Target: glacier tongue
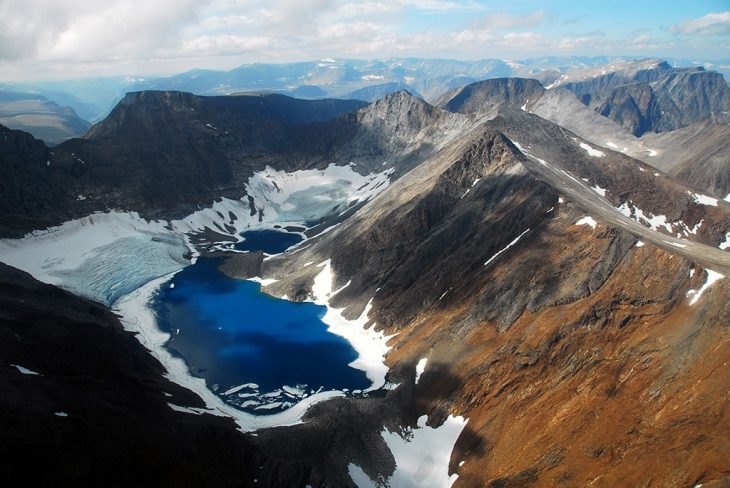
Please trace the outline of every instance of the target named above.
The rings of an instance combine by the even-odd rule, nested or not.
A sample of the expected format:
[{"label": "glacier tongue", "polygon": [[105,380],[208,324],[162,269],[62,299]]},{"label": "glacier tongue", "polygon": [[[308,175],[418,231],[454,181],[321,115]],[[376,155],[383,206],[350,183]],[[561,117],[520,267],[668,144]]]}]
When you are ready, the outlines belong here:
[{"label": "glacier tongue", "polygon": [[21,239],[10,239],[0,240],[0,260],[30,273],[39,280],[60,286],[73,292],[109,305],[153,279],[181,269],[190,262],[183,256],[189,251],[185,237],[172,232],[160,222],[149,222],[140,218],[138,214],[113,211],[84,217],[41,232],[34,232]]}]

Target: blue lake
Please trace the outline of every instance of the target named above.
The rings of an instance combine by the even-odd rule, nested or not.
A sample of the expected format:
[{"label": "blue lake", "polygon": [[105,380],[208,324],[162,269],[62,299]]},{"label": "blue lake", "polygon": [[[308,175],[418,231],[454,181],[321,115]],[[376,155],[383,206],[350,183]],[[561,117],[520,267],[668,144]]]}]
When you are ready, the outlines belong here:
[{"label": "blue lake", "polygon": [[[217,258],[203,258],[175,275],[173,280],[158,293],[154,304],[160,327],[172,335],[166,347],[186,360],[192,374],[204,378],[209,387],[226,401],[247,411],[259,414],[274,413],[287,408],[307,396],[319,390],[360,390],[371,386],[366,374],[347,365],[358,356],[346,340],[327,331],[327,326],[321,320],[327,308],[310,303],[295,303],[262,294],[259,283],[231,279],[218,270],[221,260]],[[272,235],[263,235],[266,240]]]},{"label": "blue lake", "polygon": [[285,251],[290,247],[302,241],[303,237],[299,234],[280,230],[268,229],[261,229],[259,230],[246,231],[240,234],[245,240],[234,245],[234,249],[248,251],[263,251],[269,254],[277,254]]}]

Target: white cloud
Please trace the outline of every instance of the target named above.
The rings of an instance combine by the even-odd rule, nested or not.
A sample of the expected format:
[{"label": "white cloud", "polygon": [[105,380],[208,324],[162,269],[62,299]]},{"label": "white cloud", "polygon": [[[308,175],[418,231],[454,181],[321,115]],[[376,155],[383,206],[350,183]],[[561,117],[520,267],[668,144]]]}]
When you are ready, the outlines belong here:
[{"label": "white cloud", "polygon": [[183,42],[182,50],[185,54],[192,55],[217,55],[238,54],[272,47],[274,43],[272,39],[264,36],[254,36],[248,37],[232,35],[219,35],[215,36],[203,36]]},{"label": "white cloud", "polygon": [[730,35],[730,11],[715,13],[709,13],[697,19],[685,20],[671,26],[670,31],[677,33],[695,35]]},{"label": "white cloud", "polygon": [[342,39],[373,35],[380,29],[375,24],[367,22],[356,22],[354,23],[341,23],[325,27],[320,29],[319,33],[320,40],[326,40],[334,38]]},{"label": "white cloud", "polygon": [[532,28],[541,24],[547,19],[547,15],[545,11],[540,10],[520,15],[515,15],[505,12],[491,13],[476,21],[476,25],[489,29],[502,30],[520,28]]},{"label": "white cloud", "polygon": [[57,0],[53,2],[42,0],[4,0],[0,5],[0,59],[36,57],[39,61],[60,60],[90,60],[142,55],[177,44],[180,25],[193,20],[196,14],[197,0],[108,0],[102,3],[74,0]]},{"label": "white cloud", "polygon": [[[556,25],[543,29],[558,14],[540,10],[519,14],[490,11],[486,2],[465,0],[159,0],[0,0],[0,81],[24,80],[109,74],[170,74],[192,68],[230,69],[246,62],[286,62],[326,58],[385,58],[393,56],[442,57],[472,59],[562,54],[625,54],[628,48],[632,54],[663,55],[680,51],[705,53],[705,57],[726,57],[730,51],[729,43],[696,36],[672,40],[665,30],[663,37],[655,31],[633,32],[617,38],[603,32],[584,33],[554,32]],[[725,32],[730,11],[683,22],[672,27],[675,32],[702,33]]]}]

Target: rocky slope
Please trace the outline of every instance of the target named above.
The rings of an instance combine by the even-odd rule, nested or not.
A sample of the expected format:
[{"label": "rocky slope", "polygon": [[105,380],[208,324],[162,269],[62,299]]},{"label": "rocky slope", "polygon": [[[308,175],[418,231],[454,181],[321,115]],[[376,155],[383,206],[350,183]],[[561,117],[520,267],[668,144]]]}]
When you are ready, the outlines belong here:
[{"label": "rocky slope", "polygon": [[730,193],[730,126],[710,123],[698,123],[679,130],[665,133],[645,135],[642,139],[648,146],[660,148],[662,152],[653,164],[682,182],[690,186],[704,191],[713,196],[720,198],[726,198]]},{"label": "rocky slope", "polygon": [[[710,269],[730,273],[729,255],[705,246],[683,249],[668,244],[663,234],[620,226],[614,214],[601,212],[592,200],[561,186],[542,170],[541,156],[527,157],[511,140],[524,139],[523,144],[536,152],[540,138],[549,139],[563,157],[549,161],[563,171],[577,171],[582,166],[610,178],[609,165],[571,151],[574,144],[532,124],[528,115],[504,114],[415,168],[349,220],[302,251],[264,262],[263,273],[282,280],[268,287],[271,293],[304,298],[320,268],[313,264],[331,258],[336,294],[330,303],[356,318],[372,297],[371,322],[391,335],[390,379],[402,386],[385,396],[381,410],[365,416],[364,425],[385,410],[406,412],[403,422],[425,413],[436,426],[451,412],[470,418],[452,456],[450,472],[460,474],[455,486],[613,486],[619,483],[685,486],[708,481],[727,482],[729,444],[724,440],[730,424],[726,410],[728,337],[725,325],[730,323],[727,280],[716,282],[695,304],[691,300],[708,276],[704,259],[711,254],[719,256]],[[429,358],[420,382],[414,385],[415,365],[422,358]],[[387,468],[365,465],[369,477],[387,476]],[[626,168],[630,162],[613,154],[609,164]],[[363,462],[354,453],[351,462]]]}]

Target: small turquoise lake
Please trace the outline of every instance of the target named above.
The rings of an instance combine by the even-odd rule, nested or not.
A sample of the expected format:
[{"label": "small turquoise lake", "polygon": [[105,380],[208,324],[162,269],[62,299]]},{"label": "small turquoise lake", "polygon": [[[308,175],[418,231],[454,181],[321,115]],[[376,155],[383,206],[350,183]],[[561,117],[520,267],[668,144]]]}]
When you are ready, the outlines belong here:
[{"label": "small turquoise lake", "polygon": [[[247,411],[258,414],[274,413],[286,409],[305,397],[320,390],[358,391],[371,386],[364,372],[347,365],[357,357],[357,353],[346,340],[327,331],[327,325],[321,321],[327,308],[311,303],[296,303],[263,294],[257,282],[231,279],[218,270],[222,258],[203,258],[178,273],[156,296],[154,306],[160,328],[170,333],[171,337],[166,347],[185,360],[192,374],[205,379],[208,386],[227,402]],[[299,234],[276,231],[255,231],[256,235],[244,233],[249,250],[261,250],[270,254],[281,252],[302,239]]]}]

